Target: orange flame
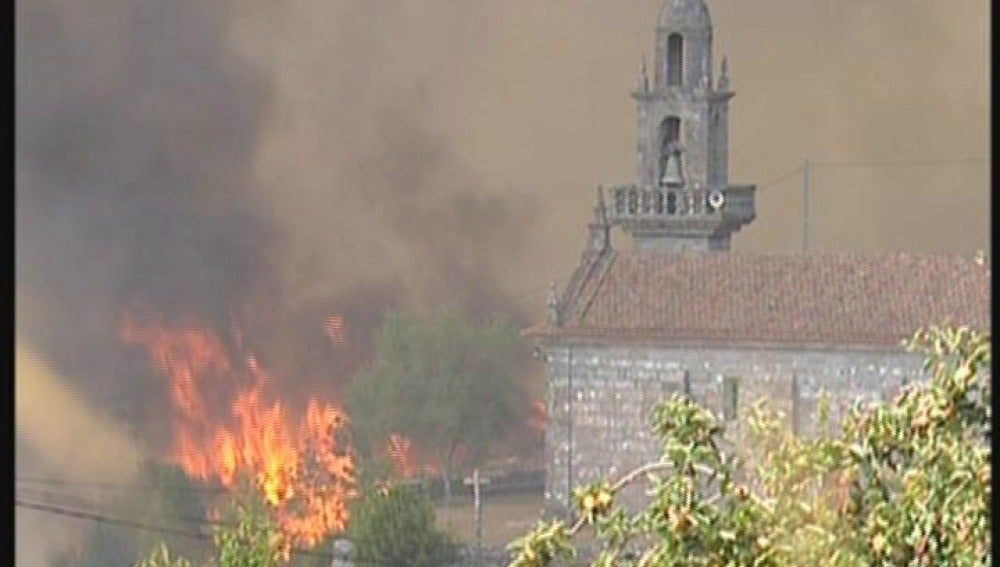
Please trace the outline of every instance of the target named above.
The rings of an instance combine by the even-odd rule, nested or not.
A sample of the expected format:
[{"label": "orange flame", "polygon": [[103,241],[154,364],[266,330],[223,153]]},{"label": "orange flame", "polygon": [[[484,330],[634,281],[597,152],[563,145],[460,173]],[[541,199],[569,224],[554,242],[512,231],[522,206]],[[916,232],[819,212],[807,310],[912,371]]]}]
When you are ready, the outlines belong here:
[{"label": "orange flame", "polygon": [[531,411],[528,420],[528,424],[531,429],[540,432],[544,432],[546,427],[547,419],[547,411],[545,401],[537,400],[531,404]]},{"label": "orange flame", "polygon": [[411,478],[416,475],[417,470],[411,448],[412,443],[408,439],[397,434],[390,434],[388,442],[388,447],[387,451],[392,461],[397,474],[404,478]]},{"label": "orange flame", "polygon": [[411,440],[401,435],[394,433],[389,436],[387,447],[387,452],[394,467],[396,474],[405,479],[414,478],[421,474],[435,475],[439,469],[434,465],[419,458]]},{"label": "orange flame", "polygon": [[327,336],[333,349],[334,359],[334,363],[349,369],[354,361],[352,356],[353,352],[352,346],[342,315],[331,315],[324,321],[324,329]]},{"label": "orange flame", "polygon": [[327,335],[334,347],[339,350],[347,350],[350,346],[350,342],[347,334],[342,316],[338,315],[332,315],[327,318],[324,327]]},{"label": "orange flame", "polygon": [[[170,329],[156,324],[139,327],[126,317],[121,328],[121,336],[127,343],[144,345],[155,367],[169,375],[171,386],[171,405],[175,413],[173,458],[189,476],[206,481],[215,480],[228,488],[234,488],[240,475],[248,475],[274,512],[286,551],[293,545],[309,548],[319,544],[328,534],[345,529],[347,518],[347,502],[354,494],[353,455],[338,434],[346,430],[347,416],[338,408],[310,398],[298,428],[293,428],[283,404],[265,400],[265,387],[269,378],[252,355],[246,358],[247,375],[242,376],[235,370],[220,341],[209,331],[197,328]],[[228,415],[216,416],[205,411],[219,398],[228,406]]]}]

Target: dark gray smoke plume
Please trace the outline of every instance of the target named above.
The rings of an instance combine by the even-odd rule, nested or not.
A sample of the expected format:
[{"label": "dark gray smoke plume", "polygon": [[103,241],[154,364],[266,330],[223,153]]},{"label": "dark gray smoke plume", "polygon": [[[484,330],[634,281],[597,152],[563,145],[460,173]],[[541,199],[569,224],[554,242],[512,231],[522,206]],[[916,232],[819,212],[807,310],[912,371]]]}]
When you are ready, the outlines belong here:
[{"label": "dark gray smoke plume", "polygon": [[[497,276],[518,256],[529,208],[503,196],[483,192],[476,174],[462,165],[440,133],[425,122],[432,110],[422,106],[417,76],[397,88],[393,97],[381,96],[391,82],[382,66],[392,36],[378,26],[409,30],[408,11],[359,1],[335,3],[342,17],[332,24],[337,48],[324,52],[328,75],[312,77],[330,101],[330,112],[315,119],[331,129],[342,151],[330,156],[334,166],[314,165],[325,176],[321,202],[310,202],[301,175],[279,181],[259,172],[255,161],[264,131],[282,123],[272,104],[273,75],[237,45],[231,25],[245,15],[260,23],[267,14],[261,6],[198,3],[193,1],[124,3],[104,0],[77,7],[46,1],[19,4],[17,89],[18,263],[19,302],[25,331],[71,373],[112,382],[106,392],[148,393],[120,376],[107,353],[116,346],[115,319],[128,308],[179,320],[199,320],[224,333],[235,315],[252,337],[257,323],[273,327],[259,338],[259,349],[275,343],[273,323],[305,347],[322,339],[322,312],[364,312],[347,322],[355,339],[363,344],[385,306],[457,303],[477,315],[511,307]],[[306,242],[285,235],[319,229],[326,236]],[[304,202],[309,211],[294,219],[285,210]],[[475,7],[457,11],[456,20],[475,15]],[[316,317],[310,326],[301,323],[303,311]],[[301,287],[313,290],[303,300],[296,291]]]},{"label": "dark gray smoke plume", "polygon": [[[437,32],[430,26],[413,27],[422,12],[378,3],[342,1],[322,7],[339,15],[330,21],[332,46],[313,46],[312,54],[326,61],[325,73],[312,75],[310,84],[330,105],[310,119],[333,134],[311,145],[296,143],[293,174],[266,159],[287,123],[273,93],[283,78],[271,59],[282,41],[294,42],[293,17],[267,4],[93,0],[80,4],[44,0],[17,3],[17,332],[95,406],[126,422],[142,440],[160,450],[170,441],[165,379],[151,370],[142,348],[124,346],[117,331],[123,313],[156,316],[168,323],[205,325],[231,344],[235,328],[277,379],[275,385],[292,408],[308,394],[334,398],[371,347],[371,335],[387,308],[457,304],[476,316],[515,308],[502,283],[521,250],[529,220],[526,202],[484,190],[478,174],[464,166],[444,133],[435,127],[417,75],[395,75],[385,65],[392,28],[422,45]],[[344,318],[352,351],[345,355],[324,335],[324,320],[334,314]],[[472,47],[473,30],[455,25],[456,39],[468,49],[437,51],[437,64],[459,62]],[[239,32],[262,25],[281,37],[240,43]],[[456,9],[452,17],[466,24],[477,8]]]},{"label": "dark gray smoke plume", "polygon": [[216,324],[255,288],[276,250],[277,229],[260,214],[251,196],[253,155],[268,105],[267,79],[228,45],[226,6],[185,0],[177,2],[119,2],[109,0],[85,3],[19,2],[17,44],[17,202],[16,219],[19,329],[70,376],[85,377],[89,391],[120,410],[147,391],[118,366],[116,320],[125,308],[137,306],[171,315],[196,315]]}]

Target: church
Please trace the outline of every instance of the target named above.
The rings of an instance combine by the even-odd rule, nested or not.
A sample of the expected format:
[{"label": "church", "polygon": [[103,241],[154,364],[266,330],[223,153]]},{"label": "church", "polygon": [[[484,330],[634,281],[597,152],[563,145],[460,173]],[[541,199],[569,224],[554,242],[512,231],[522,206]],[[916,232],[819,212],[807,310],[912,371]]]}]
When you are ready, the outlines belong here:
[{"label": "church", "polygon": [[[634,182],[599,189],[580,262],[563,287],[550,289],[547,319],[525,331],[545,365],[548,419],[544,448],[546,509],[552,513],[566,512],[573,487],[605,475],[617,476],[658,457],[658,445],[649,432],[650,408],[674,392],[684,392],[730,424],[751,404],[763,396],[784,413],[792,430],[807,434],[815,425],[816,404],[822,391],[830,396],[835,421],[854,401],[888,399],[908,380],[920,379],[922,358],[901,347],[901,341],[923,326],[949,323],[989,328],[989,265],[982,259],[936,254],[888,253],[754,253],[731,251],[732,236],[755,218],[755,185],[731,183],[728,178],[728,121],[731,90],[725,57],[714,75],[711,18],[704,0],[666,0],[656,25],[655,56],[651,76],[643,65],[633,97],[637,111],[638,168]],[[611,227],[618,227],[632,239],[631,248],[618,250],[611,243]]]}]

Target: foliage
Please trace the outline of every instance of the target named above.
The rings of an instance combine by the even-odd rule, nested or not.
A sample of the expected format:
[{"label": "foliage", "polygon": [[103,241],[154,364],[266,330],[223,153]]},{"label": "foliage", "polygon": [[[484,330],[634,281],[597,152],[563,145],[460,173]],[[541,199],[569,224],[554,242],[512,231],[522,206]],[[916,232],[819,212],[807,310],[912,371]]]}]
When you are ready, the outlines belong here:
[{"label": "foliage", "polygon": [[[653,430],[663,441],[662,459],[633,471],[615,483],[601,479],[575,492],[578,519],[571,527],[558,520],[540,523],[532,532],[510,544],[513,567],[538,567],[577,556],[573,538],[586,526],[593,529],[600,547],[591,566],[757,565],[762,566],[827,565],[848,567],[874,565],[986,565],[990,563],[989,363],[990,336],[970,329],[932,329],[917,332],[906,344],[926,354],[927,383],[909,385],[891,402],[855,406],[834,435],[822,424],[814,438],[798,437],[781,427],[782,416],[759,403],[747,418],[755,452],[751,466],[719,449],[723,431],[712,414],[684,397],[674,396],[653,410]],[[614,500],[619,489],[643,478],[649,482],[651,498],[644,509],[632,515]],[[821,423],[829,410],[823,402],[820,407]]]},{"label": "foliage", "polygon": [[352,511],[352,518],[347,534],[354,546],[354,560],[360,565],[381,565],[387,567],[433,567],[450,564],[456,557],[457,548],[451,538],[436,527],[434,511],[431,501],[424,495],[411,487],[397,486],[366,490],[362,498],[355,502]]},{"label": "foliage", "polygon": [[135,564],[135,567],[191,567],[192,565],[190,561],[182,557],[176,556],[172,556],[167,546],[161,542],[149,555]]},{"label": "foliage", "polygon": [[354,420],[356,442],[371,453],[377,453],[390,434],[397,433],[417,440],[440,459],[446,494],[450,493],[449,479],[456,451],[462,448],[476,458],[488,444],[502,438],[513,424],[521,421],[516,375],[519,360],[523,359],[518,329],[510,320],[494,319],[480,325],[472,323],[455,310],[443,309],[424,318],[401,312],[388,315],[378,334],[375,362],[357,375],[348,394],[348,405]]},{"label": "foliage", "polygon": [[263,508],[254,504],[238,503],[236,507],[237,519],[235,526],[228,525],[215,529],[214,540],[216,549],[213,567],[276,567],[282,562],[288,560],[290,550],[280,541],[276,525]]},{"label": "foliage", "polygon": [[[288,548],[282,545],[275,525],[266,512],[254,499],[238,499],[232,505],[231,515],[235,515],[235,523],[224,522],[215,528],[213,536],[214,546],[213,555],[207,563],[208,567],[277,567],[288,560]],[[135,567],[190,567],[194,564],[182,556],[172,555],[167,545],[161,542],[145,557],[137,563]]]}]

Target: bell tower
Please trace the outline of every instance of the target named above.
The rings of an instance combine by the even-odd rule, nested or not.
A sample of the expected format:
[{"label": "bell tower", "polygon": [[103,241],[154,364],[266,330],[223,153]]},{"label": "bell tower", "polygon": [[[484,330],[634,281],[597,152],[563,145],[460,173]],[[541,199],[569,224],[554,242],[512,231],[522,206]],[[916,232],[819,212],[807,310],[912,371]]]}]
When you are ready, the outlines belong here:
[{"label": "bell tower", "polygon": [[655,37],[655,55],[651,81],[645,63],[641,64],[637,88],[632,94],[637,106],[637,175],[635,184],[611,189],[614,201],[610,219],[632,234],[638,248],[668,250],[729,250],[731,234],[755,218],[753,185],[728,185],[728,107],[734,93],[730,90],[727,63],[723,57],[717,82],[713,76],[712,27],[709,12],[704,0],[666,0],[658,19]]}]

